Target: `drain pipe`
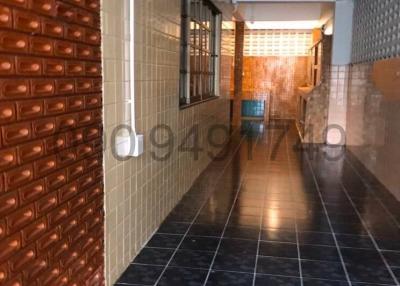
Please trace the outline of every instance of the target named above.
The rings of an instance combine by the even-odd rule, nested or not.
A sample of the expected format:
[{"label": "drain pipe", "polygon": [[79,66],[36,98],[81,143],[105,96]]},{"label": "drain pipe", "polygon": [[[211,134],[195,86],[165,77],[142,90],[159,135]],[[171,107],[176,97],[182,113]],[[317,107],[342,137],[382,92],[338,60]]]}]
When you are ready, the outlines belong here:
[{"label": "drain pipe", "polygon": [[130,99],[128,102],[130,105],[130,129],[127,134],[120,135],[116,136],[116,151],[119,157],[139,157],[144,151],[144,136],[141,134],[137,134],[136,129],[135,104],[135,79],[134,75],[135,67],[135,37],[134,29],[135,31],[134,18],[134,0],[131,0],[129,10],[130,43],[129,48],[130,49],[129,53],[130,57],[129,62],[130,63],[129,68],[130,95]]}]

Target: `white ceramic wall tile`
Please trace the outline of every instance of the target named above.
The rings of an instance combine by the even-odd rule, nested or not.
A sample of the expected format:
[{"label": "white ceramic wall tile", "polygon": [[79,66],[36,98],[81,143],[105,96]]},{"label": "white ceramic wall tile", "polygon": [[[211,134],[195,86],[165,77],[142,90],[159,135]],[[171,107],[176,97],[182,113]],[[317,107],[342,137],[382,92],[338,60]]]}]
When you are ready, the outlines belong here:
[{"label": "white ceramic wall tile", "polygon": [[346,129],[347,95],[347,89],[349,78],[349,68],[351,67],[347,66],[331,66],[330,83],[329,107],[328,110],[328,130],[326,139],[328,144],[337,145],[344,145],[346,142]]},{"label": "white ceramic wall tile", "polygon": [[[204,149],[197,160],[193,160],[193,154],[178,152],[178,146],[194,125],[198,124],[201,134],[206,134],[213,124],[229,124],[229,104],[228,93],[223,93],[221,98],[183,110],[179,110],[179,58],[180,36],[180,0],[134,0],[135,10],[135,97],[137,131],[145,136],[145,152],[141,157],[124,161],[118,161],[112,156],[110,139],[113,129],[118,125],[129,121],[129,99],[130,95],[129,78],[129,13],[129,0],[117,1],[103,0],[102,13],[104,80],[104,112],[106,147],[104,159],[105,177],[105,208],[106,273],[107,285],[112,285],[133,259],[140,249],[158,227],[166,216],[190,187],[195,179],[208,164],[211,158],[206,154],[210,151],[218,152],[217,148],[212,148],[206,141],[206,136],[201,136],[201,145]],[[152,159],[151,153],[162,154],[166,151],[158,149],[150,143],[149,136],[153,128],[161,123],[170,126],[175,138],[172,155],[165,161],[161,162]],[[229,69],[224,77],[228,83],[230,74]]]}]

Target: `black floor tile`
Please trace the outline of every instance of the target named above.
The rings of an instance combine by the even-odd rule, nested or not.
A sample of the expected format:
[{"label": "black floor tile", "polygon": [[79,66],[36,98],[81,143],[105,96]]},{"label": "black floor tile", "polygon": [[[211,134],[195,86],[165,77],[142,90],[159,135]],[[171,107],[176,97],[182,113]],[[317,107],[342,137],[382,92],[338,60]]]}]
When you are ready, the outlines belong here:
[{"label": "black floor tile", "polygon": [[[248,145],[243,133],[234,135],[233,140],[228,146],[229,156],[220,161],[212,162],[165,220],[156,233],[119,280],[120,285],[153,285],[164,274],[157,285],[190,286],[202,285],[233,286],[301,286],[300,275],[303,279],[303,286],[349,286],[345,270],[347,270],[352,286],[396,286],[395,276],[400,280],[400,205],[377,180],[373,177],[346,151],[345,165],[342,160],[334,161],[325,160],[324,149],[316,146],[312,158],[308,161],[303,150],[291,147],[298,141],[293,125],[279,146],[272,150],[272,140],[281,134],[279,130],[270,129],[262,134],[255,130],[247,135],[253,138],[254,155],[252,160],[242,160]],[[397,220],[397,225],[378,200],[382,202]],[[340,255],[336,248],[335,236],[346,267],[344,270]],[[364,178],[360,178],[348,162],[352,162],[357,170]],[[378,245],[380,253],[369,236],[370,232]],[[271,121],[274,125],[286,123]],[[205,282],[210,266],[212,270]],[[392,267],[390,272],[385,262]],[[301,255],[299,263],[298,248]]]},{"label": "black floor tile", "polygon": [[250,192],[242,190],[239,192],[238,199],[242,199],[244,198],[249,199],[247,198],[256,199],[262,201],[264,198],[264,193],[262,192]]},{"label": "black floor tile", "polygon": [[382,253],[384,256],[388,264],[392,267],[400,267],[400,252],[396,252],[384,251]]},{"label": "black floor tile", "polygon": [[158,233],[173,234],[185,234],[188,229],[190,225],[191,224],[186,223],[172,222],[164,222],[160,227],[158,231]]},{"label": "black floor tile", "polygon": [[400,281],[400,267],[396,268],[398,267],[394,268],[392,268],[392,270],[394,274],[398,281]]},{"label": "black floor tile", "polygon": [[218,253],[216,257],[213,265],[213,269],[216,270],[228,271],[241,272],[254,273],[256,259],[256,255],[250,255],[242,254],[240,255],[228,253]]},{"label": "black floor tile", "polygon": [[199,251],[208,251],[212,252],[216,250],[219,243],[219,239],[217,238],[204,237],[192,236],[187,236],[183,241],[180,247],[180,249],[192,250]]},{"label": "black floor tile", "polygon": [[163,271],[164,267],[143,265],[131,264],[118,280],[117,283],[126,284],[152,285],[155,283]]},{"label": "black floor tile", "polygon": [[327,221],[322,221],[318,218],[314,219],[308,219],[298,219],[297,222],[297,227],[300,232],[323,232],[330,233],[331,229]]},{"label": "black floor tile", "polygon": [[255,198],[238,198],[236,202],[236,205],[246,207],[250,207],[261,208],[263,205],[264,204],[262,200],[259,200]]},{"label": "black floor tile", "polygon": [[253,274],[238,273],[232,272],[216,271],[212,271],[206,284],[206,286],[252,286],[253,284]]},{"label": "black floor tile", "polygon": [[346,276],[342,264],[337,262],[319,261],[311,261],[301,260],[302,273],[304,278],[314,278],[318,279],[337,280],[346,281]]},{"label": "black floor tile", "polygon": [[[275,218],[271,213],[271,216],[266,216],[264,215],[262,224],[262,228],[265,229],[270,229],[268,228],[277,229],[281,229],[289,231],[295,231],[296,226],[296,222],[295,219],[289,218]],[[270,212],[272,213],[275,211],[271,210]]]},{"label": "black floor tile", "polygon": [[279,258],[273,257],[258,257],[257,269],[257,273],[262,274],[278,275],[283,276],[288,276],[299,277],[299,261],[296,259]]},{"label": "black floor tile", "polygon": [[296,243],[297,240],[295,231],[291,231],[279,229],[262,229],[261,232],[261,240],[268,241],[285,242]]},{"label": "black floor tile", "polygon": [[299,239],[299,243],[303,245],[305,244],[312,245],[318,245],[335,246],[335,242],[332,234],[330,233],[309,232],[300,232],[298,235]]},{"label": "black floor tile", "polygon": [[207,276],[208,270],[203,270],[183,268],[168,267],[157,285],[162,286],[177,286],[182,285],[182,286],[186,285],[191,286],[199,286],[203,285]]},{"label": "black floor tile", "polygon": [[259,216],[239,215],[235,215],[233,214],[230,218],[228,223],[228,227],[242,227],[259,228],[260,226],[261,217]]},{"label": "black floor tile", "polygon": [[141,264],[158,265],[162,266],[167,264],[175,250],[171,249],[147,248],[144,248],[135,259],[134,262],[135,263]]},{"label": "black floor tile", "polygon": [[258,274],[256,277],[256,281],[255,286],[267,286],[265,285],[272,286],[301,286],[301,282],[299,278],[275,276],[263,275]]},{"label": "black floor tile", "polygon": [[377,250],[373,249],[360,249],[342,248],[341,251],[345,263],[354,264],[366,263],[370,264],[379,265],[383,264],[383,261],[381,256]]},{"label": "black floor tile", "polygon": [[342,235],[338,234],[337,233],[336,238],[340,247],[360,248],[375,249],[375,247],[371,239],[367,236],[347,235]]},{"label": "black floor tile", "polygon": [[259,217],[262,213],[262,208],[253,207],[253,206],[250,207],[237,205],[233,208],[232,213],[232,215],[238,216],[257,216]]},{"label": "black floor tile", "polygon": [[327,280],[309,279],[303,279],[303,286],[349,286],[349,283],[346,281],[337,281]]},{"label": "black floor tile", "polygon": [[346,264],[346,268],[349,274],[350,280],[353,282],[380,284],[396,285],[393,279],[385,265],[381,264],[377,265],[373,263],[359,263],[357,264]]},{"label": "black floor tile", "polygon": [[295,244],[286,243],[270,242],[265,242],[261,241],[259,247],[259,255],[264,256],[268,256],[286,258],[298,258],[298,252],[297,245]]},{"label": "black floor tile", "polygon": [[332,223],[332,227],[335,233],[340,234],[360,235],[366,235],[368,234],[363,225],[359,224],[355,224],[349,223],[350,224],[340,223]]},{"label": "black floor tile", "polygon": [[190,223],[192,222],[195,216],[195,214],[193,213],[172,213],[168,215],[168,217],[164,220],[167,222],[175,222]]},{"label": "black floor tile", "polygon": [[224,227],[224,225],[220,224],[208,225],[210,224],[193,224],[190,228],[188,235],[193,236],[205,236],[216,237],[220,237],[223,231]]},{"label": "black floor tile", "polygon": [[399,251],[400,253],[400,241],[396,240],[393,240],[389,238],[378,238],[380,237],[376,238],[376,241],[380,249],[384,250]]},{"label": "black floor tile", "polygon": [[223,239],[222,239],[220,247],[218,251],[219,253],[230,254],[236,254],[238,255],[243,254],[248,255],[252,255],[256,256],[257,254],[257,248],[258,244],[257,241],[238,239],[225,238]]},{"label": "black floor tile", "polygon": [[182,239],[183,236],[179,235],[158,234],[155,234],[146,245],[148,247],[167,248],[175,249],[179,244]]},{"label": "black floor tile", "polygon": [[264,209],[264,215],[267,215],[273,211],[277,212],[278,214],[280,213],[291,212],[296,209],[299,205],[298,203],[287,201],[281,200],[275,201],[277,200],[271,200],[267,199],[265,200]]},{"label": "black floor tile", "polygon": [[260,232],[258,228],[240,227],[230,226],[225,230],[224,237],[227,238],[246,239],[254,240],[258,240]]},{"label": "black floor tile", "polygon": [[[281,202],[289,202],[291,203],[298,202],[294,196],[291,192],[286,192],[278,193],[266,192],[268,193],[264,194],[264,200],[267,202],[272,202],[276,201]],[[266,205],[268,205],[267,203]]]},{"label": "black floor tile", "polygon": [[214,256],[214,252],[193,251],[191,250],[178,250],[175,254],[169,266],[180,267],[197,268],[208,269],[210,266]]},{"label": "black floor tile", "polygon": [[332,223],[343,223],[360,224],[361,222],[361,221],[359,217],[356,213],[348,215],[338,214],[331,214],[330,213],[329,218]]},{"label": "black floor tile", "polygon": [[336,247],[323,246],[307,245],[301,245],[300,247],[300,251],[301,259],[310,260],[330,261],[335,262],[341,262],[340,257]]},{"label": "black floor tile", "polygon": [[229,216],[228,214],[217,213],[211,214],[207,213],[203,213],[198,216],[194,222],[196,224],[206,224],[213,225],[211,224],[221,225],[225,224]]}]

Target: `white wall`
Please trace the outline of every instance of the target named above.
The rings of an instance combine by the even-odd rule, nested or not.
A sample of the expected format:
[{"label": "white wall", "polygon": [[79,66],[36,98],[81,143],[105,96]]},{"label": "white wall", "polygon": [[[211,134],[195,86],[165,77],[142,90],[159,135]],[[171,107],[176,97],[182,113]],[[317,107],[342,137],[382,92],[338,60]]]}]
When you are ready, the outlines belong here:
[{"label": "white wall", "polygon": [[[220,124],[229,125],[229,105],[228,94],[223,93],[220,98],[182,110],[179,109],[179,89],[180,25],[181,19],[180,0],[118,0],[114,1],[102,0],[102,8],[104,104],[104,131],[107,139],[105,143],[107,147],[104,154],[105,198],[105,270],[107,286],[113,285],[171,210],[188,190],[193,182],[209,163],[211,159],[208,152],[216,153],[220,150],[207,143],[207,136],[202,136],[199,143],[204,152],[199,153],[199,160],[194,159],[193,154],[179,151],[178,147],[184,140],[194,126],[199,126],[199,134],[208,134],[211,127]],[[137,131],[145,136],[145,153],[140,157],[122,161],[115,159],[111,149],[111,135],[116,126],[129,122],[129,116],[125,116],[124,109],[129,111],[130,88],[129,83],[129,47],[130,42],[129,27],[132,23],[128,13],[130,1],[135,4],[135,95],[136,125]],[[150,140],[150,134],[154,128],[160,124],[169,125],[175,138],[172,153],[168,160],[162,161],[153,159],[153,152],[158,157],[164,156],[169,148],[157,148]],[[165,134],[157,131],[157,138],[161,140],[165,139]],[[222,142],[224,138],[216,136],[216,142]]]},{"label": "white wall", "polygon": [[336,2],[335,9],[334,30],[333,39],[332,62],[333,65],[346,65],[351,63],[352,51],[352,42],[353,22],[353,18],[354,4],[352,0],[345,0]]}]

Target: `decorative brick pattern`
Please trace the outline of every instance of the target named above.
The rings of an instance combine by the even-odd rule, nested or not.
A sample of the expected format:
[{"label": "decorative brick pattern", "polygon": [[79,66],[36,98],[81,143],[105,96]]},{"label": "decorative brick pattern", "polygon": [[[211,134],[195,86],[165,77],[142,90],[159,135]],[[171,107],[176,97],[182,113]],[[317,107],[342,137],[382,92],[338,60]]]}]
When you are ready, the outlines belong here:
[{"label": "decorative brick pattern", "polygon": [[308,58],[303,56],[274,56],[262,57],[264,56],[250,57],[245,56],[243,60],[243,79],[242,100],[266,100],[269,105],[267,108],[270,112],[270,117],[276,119],[296,119],[298,96],[298,87],[303,86],[307,79],[307,64]]},{"label": "decorative brick pattern", "polygon": [[0,240],[0,285],[103,285],[103,221],[102,126],[102,91],[100,37],[99,0],[0,0],[0,7]]}]

